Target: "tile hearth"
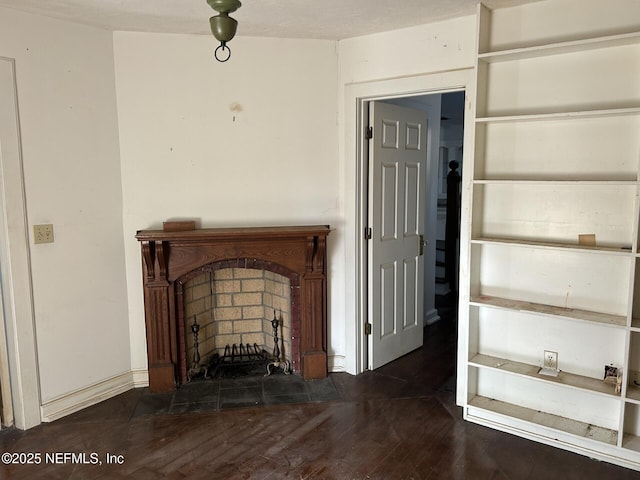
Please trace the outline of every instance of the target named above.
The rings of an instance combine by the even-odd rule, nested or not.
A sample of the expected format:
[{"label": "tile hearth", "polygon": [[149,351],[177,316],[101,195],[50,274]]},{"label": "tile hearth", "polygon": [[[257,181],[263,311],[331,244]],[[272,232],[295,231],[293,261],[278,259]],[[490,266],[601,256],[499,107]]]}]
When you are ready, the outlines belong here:
[{"label": "tile hearth", "polygon": [[196,379],[182,386],[174,392],[153,394],[147,388],[137,404],[133,416],[164,414],[177,414],[193,412],[201,412],[253,406],[332,401],[342,399],[331,378],[315,380],[305,380],[297,375],[285,375],[278,372],[266,377],[261,375],[234,378]]}]

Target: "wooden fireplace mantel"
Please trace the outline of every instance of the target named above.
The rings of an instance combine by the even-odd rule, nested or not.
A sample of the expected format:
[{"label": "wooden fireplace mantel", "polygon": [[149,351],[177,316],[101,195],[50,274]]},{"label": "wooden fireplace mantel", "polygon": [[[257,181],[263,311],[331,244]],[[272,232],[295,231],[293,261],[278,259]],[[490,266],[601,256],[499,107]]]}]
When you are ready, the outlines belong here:
[{"label": "wooden fireplace mantel", "polygon": [[326,311],[327,299],[326,238],[330,231],[329,225],[313,226],[230,228],[211,228],[172,232],[161,230],[139,230],[135,236],[141,244],[148,365],[150,389],[155,392],[172,391],[178,382],[180,338],[178,320],[182,315],[178,310],[183,304],[175,295],[181,290],[181,281],[193,272],[219,263],[250,268],[254,265],[273,265],[282,271],[291,273],[299,282],[299,306],[295,306],[299,319],[299,343],[300,371],[305,379],[324,378],[327,374],[327,358]]}]

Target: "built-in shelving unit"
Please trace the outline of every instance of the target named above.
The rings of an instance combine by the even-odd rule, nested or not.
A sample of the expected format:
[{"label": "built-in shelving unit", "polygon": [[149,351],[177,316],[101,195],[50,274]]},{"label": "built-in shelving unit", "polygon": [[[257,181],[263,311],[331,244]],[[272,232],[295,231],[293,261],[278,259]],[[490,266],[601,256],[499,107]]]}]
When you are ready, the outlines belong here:
[{"label": "built-in shelving unit", "polygon": [[543,121],[558,120],[567,120],[585,118],[597,118],[623,116],[640,114],[640,108],[636,107],[630,108],[616,108],[610,109],[588,110],[558,112],[542,113],[523,115],[508,115],[476,118],[476,123],[499,123]]},{"label": "built-in shelving unit", "polygon": [[547,242],[535,240],[525,240],[502,238],[487,238],[481,237],[471,240],[471,244],[500,244],[514,246],[523,246],[521,247],[535,246],[539,248],[556,249],[586,250],[593,253],[602,253],[612,255],[623,255],[628,256],[630,251],[630,247],[615,247],[595,246],[575,244],[567,244],[559,242]]},{"label": "built-in shelving unit", "polygon": [[640,43],[640,32],[631,33],[590,38],[564,42],[546,44],[528,47],[482,53],[478,53],[478,60],[487,63],[511,61],[523,60],[553,55],[558,55],[579,52],[584,52],[594,49],[600,49],[628,45],[635,45]]},{"label": "built-in shelving unit", "polygon": [[622,315],[616,315],[579,309],[554,306],[489,296],[472,296],[470,299],[470,305],[489,307],[501,309],[513,312],[524,312],[589,322],[593,322],[623,328],[626,326],[626,316]]},{"label": "built-in shelving unit", "polygon": [[[640,157],[640,3],[629,0],[583,1],[580,15],[575,15],[576,4],[567,0],[548,0],[514,7],[491,10],[480,4],[478,11],[477,91],[474,108],[473,155],[464,179],[463,224],[471,227],[466,243],[461,246],[463,260],[460,288],[460,322],[459,401],[468,420],[618,464],[640,470]],[[558,376],[540,374],[546,351],[556,353]],[[604,378],[605,366],[617,367],[622,379]]]},{"label": "built-in shelving unit", "polygon": [[470,410],[479,412],[481,414],[488,412],[500,415],[496,420],[501,421],[500,417],[507,421],[510,419],[517,419],[527,423],[534,424],[554,430],[566,432],[571,435],[613,445],[617,444],[618,435],[616,430],[602,428],[583,422],[581,422],[523,407],[480,396],[476,396],[469,402]]},{"label": "built-in shelving unit", "polygon": [[487,355],[478,354],[469,360],[469,365],[478,368],[483,368],[492,369],[537,380],[543,382],[550,382],[560,384],[569,387],[586,390],[612,396],[620,396],[615,391],[615,387],[606,383],[602,380],[584,376],[571,374],[566,372],[558,372],[557,376],[544,375],[540,373],[541,367],[520,362],[516,362],[505,358],[500,358]]}]

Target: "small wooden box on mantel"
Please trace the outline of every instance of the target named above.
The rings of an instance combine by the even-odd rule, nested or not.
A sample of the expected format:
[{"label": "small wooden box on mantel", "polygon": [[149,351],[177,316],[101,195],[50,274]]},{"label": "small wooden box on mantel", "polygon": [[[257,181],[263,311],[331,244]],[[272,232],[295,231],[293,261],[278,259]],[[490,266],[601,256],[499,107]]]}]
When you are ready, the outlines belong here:
[{"label": "small wooden box on mantel", "polygon": [[196,224],[195,220],[168,220],[163,222],[163,231],[168,232],[172,232],[191,231],[196,229]]}]

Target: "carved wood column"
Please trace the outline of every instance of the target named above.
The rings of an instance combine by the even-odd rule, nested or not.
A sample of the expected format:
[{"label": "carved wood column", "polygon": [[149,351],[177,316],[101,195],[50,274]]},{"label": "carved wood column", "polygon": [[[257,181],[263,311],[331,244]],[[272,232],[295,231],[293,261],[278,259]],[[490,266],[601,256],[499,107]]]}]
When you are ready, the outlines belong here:
[{"label": "carved wood column", "polygon": [[167,255],[168,245],[162,241],[144,241],[141,246],[142,250],[144,283],[145,324],[146,330],[149,382],[152,391],[167,391],[175,388],[175,347],[172,340],[172,310],[173,298],[171,285],[167,278]]},{"label": "carved wood column", "polygon": [[302,297],[305,303],[303,307],[301,348],[302,352],[302,371],[305,379],[314,379],[326,377],[327,373],[326,305],[326,278],[325,269],[326,241],[325,237],[308,237],[307,242],[307,253],[306,270],[301,283],[303,293]]}]

